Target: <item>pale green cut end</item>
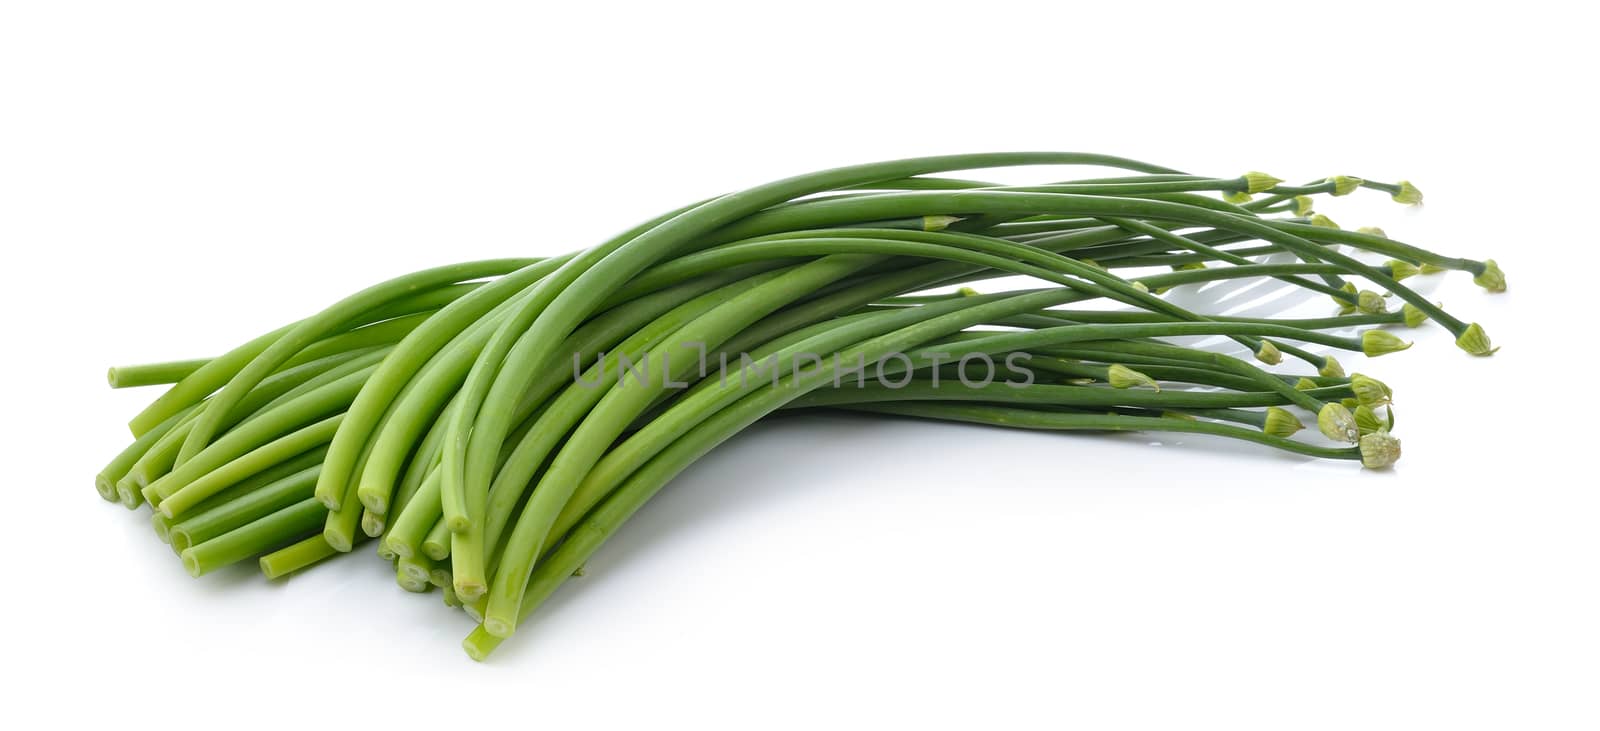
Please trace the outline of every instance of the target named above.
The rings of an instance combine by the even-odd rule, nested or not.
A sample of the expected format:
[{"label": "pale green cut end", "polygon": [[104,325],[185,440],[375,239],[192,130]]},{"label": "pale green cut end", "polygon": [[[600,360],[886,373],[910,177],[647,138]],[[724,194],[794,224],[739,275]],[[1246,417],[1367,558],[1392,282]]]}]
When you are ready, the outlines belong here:
[{"label": "pale green cut end", "polygon": [[1283,182],[1283,180],[1261,172],[1250,172],[1243,175],[1247,188],[1247,193],[1251,194],[1264,192],[1270,190]]},{"label": "pale green cut end", "polygon": [[1108,382],[1113,388],[1124,389],[1140,386],[1150,387],[1159,392],[1161,387],[1154,379],[1143,373],[1119,364],[1112,364],[1108,369]]},{"label": "pale green cut end", "polygon": [[1483,328],[1478,323],[1472,323],[1456,340],[1456,345],[1470,354],[1477,356],[1490,356],[1500,348],[1492,346],[1489,338]]},{"label": "pale green cut end", "polygon": [[1506,283],[1504,273],[1492,258],[1484,262],[1485,268],[1483,272],[1475,276],[1472,281],[1490,292],[1498,293],[1506,291]]},{"label": "pale green cut end", "polygon": [[1423,194],[1415,185],[1408,181],[1403,180],[1398,182],[1399,191],[1391,195],[1392,199],[1396,202],[1407,205],[1420,205],[1423,201]]},{"label": "pale green cut end", "polygon": [[1339,403],[1329,403],[1324,405],[1318,414],[1317,425],[1320,432],[1329,439],[1342,442],[1357,443],[1360,438],[1359,428],[1350,409]]},{"label": "pale green cut end", "polygon": [[1370,469],[1383,469],[1391,466],[1401,458],[1401,442],[1386,431],[1381,430],[1361,437],[1358,442],[1363,465]]},{"label": "pale green cut end", "polygon": [[1385,330],[1367,330],[1361,337],[1363,352],[1370,357],[1375,357],[1405,350],[1412,346],[1411,342],[1405,341]]}]

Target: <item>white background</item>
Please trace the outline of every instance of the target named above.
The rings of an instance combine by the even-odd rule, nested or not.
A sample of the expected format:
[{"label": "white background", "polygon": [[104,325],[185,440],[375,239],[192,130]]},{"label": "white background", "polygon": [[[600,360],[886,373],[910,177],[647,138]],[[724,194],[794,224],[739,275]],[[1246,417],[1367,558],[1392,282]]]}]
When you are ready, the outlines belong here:
[{"label": "white background", "polygon": [[[6,711],[27,720],[144,726],[629,727],[1075,726],[1081,728],[1597,728],[1598,658],[1593,394],[1594,144],[1592,27],[1552,2],[1426,10],[1389,3],[1249,4],[891,3],[319,3],[6,3],[0,14],[0,251],[4,251],[7,561],[3,614]],[[106,365],[211,355],[389,276],[453,260],[565,253],[682,203],[789,174],[874,159],[1003,148],[1110,151],[1221,177],[1259,168],[1296,181],[1337,174],[1417,181],[1430,202],[1409,212],[1372,193],[1321,207],[1345,226],[1370,224],[1447,253],[1499,259],[1512,291],[1489,296],[1459,274],[1428,286],[1453,311],[1484,324],[1504,351],[1490,360],[1463,356],[1438,327],[1417,331],[1417,348],[1372,364],[1347,362],[1394,385],[1406,459],[1382,475],[1194,438],[1064,436],[818,415],[761,426],[712,454],[662,494],[487,665],[472,664],[457,647],[471,623],[430,596],[401,593],[384,564],[365,552],[272,586],[247,567],[193,581],[139,515],[96,498],[89,479],[128,438],[122,423],[154,395],[105,389]]]}]

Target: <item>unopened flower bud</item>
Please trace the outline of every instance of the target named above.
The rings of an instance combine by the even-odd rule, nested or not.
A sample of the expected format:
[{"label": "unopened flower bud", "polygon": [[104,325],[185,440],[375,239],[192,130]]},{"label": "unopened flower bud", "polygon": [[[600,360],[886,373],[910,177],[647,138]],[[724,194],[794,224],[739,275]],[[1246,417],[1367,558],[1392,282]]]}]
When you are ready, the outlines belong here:
[{"label": "unopened flower bud", "polygon": [[1261,362],[1270,365],[1278,365],[1282,360],[1282,353],[1273,343],[1267,340],[1262,340],[1259,348],[1255,354],[1256,359]]},{"label": "unopened flower bud", "polygon": [[1489,338],[1483,328],[1478,323],[1473,323],[1455,340],[1458,347],[1473,355],[1480,356],[1490,356],[1500,348],[1492,347]]},{"label": "unopened flower bud", "polygon": [[1318,414],[1317,423],[1320,432],[1331,440],[1353,443],[1357,443],[1360,438],[1359,429],[1351,412],[1348,408],[1338,403],[1329,403],[1324,405]]},{"label": "unopened flower bud", "polygon": [[1407,205],[1420,205],[1423,201],[1423,194],[1415,185],[1408,181],[1403,180],[1398,183],[1400,190],[1392,195],[1392,199],[1399,203]]},{"label": "unopened flower bud", "polygon": [[1347,195],[1353,192],[1364,182],[1362,179],[1349,176],[1335,176],[1329,179],[1334,185],[1334,190],[1332,194],[1335,196],[1342,196]]},{"label": "unopened flower bud", "polygon": [[1363,466],[1372,469],[1383,469],[1392,465],[1401,457],[1401,442],[1386,431],[1379,431],[1367,435],[1360,438],[1359,443]]},{"label": "unopened flower bud", "polygon": [[1372,329],[1363,333],[1361,338],[1363,352],[1370,357],[1374,357],[1408,349],[1413,344],[1402,340],[1389,331],[1378,329]]},{"label": "unopened flower bud", "polygon": [[1112,364],[1108,369],[1107,379],[1112,388],[1125,389],[1140,386],[1147,386],[1159,392],[1160,388],[1158,383],[1148,375],[1119,364]]},{"label": "unopened flower bud", "polygon": [[1289,410],[1278,407],[1269,407],[1266,411],[1265,419],[1262,429],[1263,433],[1279,437],[1287,438],[1305,427]]},{"label": "unopened flower bud", "polygon": [[1389,404],[1392,400],[1392,390],[1383,382],[1360,373],[1350,375],[1350,386],[1356,398],[1361,405],[1376,407]]},{"label": "unopened flower bud", "polygon": [[1258,193],[1270,190],[1284,181],[1282,180],[1260,172],[1249,172],[1243,176],[1246,183],[1247,193]]},{"label": "unopened flower bud", "polygon": [[1497,293],[1505,291],[1506,285],[1504,273],[1493,259],[1484,261],[1484,271],[1474,277],[1473,282],[1491,292]]},{"label": "unopened flower bud", "polygon": [[1390,277],[1397,281],[1400,281],[1412,276],[1416,275],[1419,271],[1418,267],[1408,262],[1396,259],[1390,259],[1386,264]]}]

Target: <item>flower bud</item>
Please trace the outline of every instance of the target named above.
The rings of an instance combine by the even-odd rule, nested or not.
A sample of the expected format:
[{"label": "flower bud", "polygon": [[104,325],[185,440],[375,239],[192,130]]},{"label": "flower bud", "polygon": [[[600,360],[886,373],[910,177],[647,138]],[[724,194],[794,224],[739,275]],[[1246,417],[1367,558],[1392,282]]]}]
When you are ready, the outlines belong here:
[{"label": "flower bud", "polygon": [[1399,191],[1391,195],[1392,199],[1396,202],[1407,205],[1420,205],[1423,201],[1423,194],[1415,185],[1408,181],[1403,180],[1398,182]]},{"label": "flower bud", "polygon": [[1363,333],[1361,338],[1363,352],[1370,357],[1375,357],[1408,349],[1413,343],[1404,341],[1386,330],[1373,329]]},{"label": "flower bud", "polygon": [[1360,405],[1352,411],[1359,431],[1362,436],[1385,429],[1384,425],[1372,407],[1364,405]]},{"label": "flower bud", "polygon": [[1222,198],[1225,202],[1237,205],[1241,205],[1249,202],[1254,198],[1251,194],[1246,192],[1232,191],[1228,191],[1222,193]]},{"label": "flower bud", "polygon": [[1473,323],[1455,340],[1458,347],[1475,356],[1490,356],[1500,348],[1492,347],[1489,338],[1483,328],[1478,323]]},{"label": "flower bud", "polygon": [[1246,183],[1247,193],[1253,194],[1268,191],[1284,181],[1282,180],[1260,172],[1248,172],[1243,177]]},{"label": "flower bud", "polygon": [[1255,356],[1258,361],[1270,365],[1278,365],[1282,360],[1282,355],[1280,350],[1271,342],[1267,340],[1261,340],[1260,348],[1256,351]]},{"label": "flower bud", "polygon": [[1359,404],[1371,407],[1376,407],[1389,404],[1392,400],[1392,391],[1387,385],[1380,381],[1360,373],[1350,375],[1350,386]]},{"label": "flower bud", "polygon": [[1294,389],[1298,391],[1303,391],[1312,390],[1320,387],[1316,382],[1306,377],[1302,377],[1294,384]]},{"label": "flower bud", "polygon": [[1402,306],[1402,313],[1405,324],[1409,327],[1418,327],[1429,319],[1427,314],[1420,309],[1408,303]]},{"label": "flower bud", "polygon": [[1419,272],[1424,275],[1440,273],[1448,270],[1444,267],[1427,263],[1425,263],[1419,266]]},{"label": "flower bud", "polygon": [[1360,433],[1354,417],[1350,410],[1341,404],[1337,403],[1329,403],[1324,405],[1318,414],[1317,423],[1320,432],[1330,439],[1343,442],[1356,443],[1360,440]]},{"label": "flower bud", "polygon": [[1391,259],[1384,264],[1387,267],[1390,277],[1396,281],[1400,281],[1412,276],[1416,275],[1419,271],[1418,267],[1408,262],[1396,259]]},{"label": "flower bud", "polygon": [[1497,293],[1505,291],[1506,285],[1504,273],[1493,259],[1484,261],[1484,271],[1474,277],[1473,282],[1491,292]]},{"label": "flower bud", "polygon": [[1293,198],[1295,209],[1295,214],[1301,217],[1310,216],[1313,212],[1314,201],[1313,197],[1306,195],[1298,195]]},{"label": "flower bud", "polygon": [[1262,429],[1263,433],[1279,437],[1287,438],[1305,427],[1289,410],[1278,407],[1268,407]]},{"label": "flower bud", "polygon": [[1329,179],[1334,185],[1334,190],[1332,194],[1335,196],[1342,196],[1347,195],[1353,192],[1364,182],[1362,179],[1349,176],[1335,176]]},{"label": "flower bud", "polygon": [[1401,456],[1401,442],[1386,431],[1379,431],[1359,438],[1359,445],[1363,466],[1372,469],[1382,469],[1393,465]]},{"label": "flower bud", "polygon": [[1357,229],[1358,234],[1359,233],[1365,234],[1382,238],[1389,238],[1383,228],[1372,226],[1365,226]]},{"label": "flower bud", "polygon": [[1309,222],[1311,225],[1339,230],[1340,226],[1327,216],[1322,214],[1316,214],[1311,217]]},{"label": "flower bud", "polygon": [[1377,292],[1370,290],[1363,290],[1358,293],[1357,308],[1362,312],[1368,314],[1381,314],[1387,311],[1387,305],[1384,296]]},{"label": "flower bud", "polygon": [[1108,369],[1107,379],[1112,388],[1125,389],[1140,386],[1147,386],[1159,392],[1161,387],[1154,379],[1143,373],[1119,364],[1111,364]]},{"label": "flower bud", "polygon": [[1324,363],[1319,369],[1318,374],[1325,377],[1343,377],[1347,374],[1341,365],[1332,354],[1324,357]]},{"label": "flower bud", "polygon": [[960,217],[945,215],[931,215],[923,217],[923,230],[932,232],[945,230],[949,225],[964,220]]}]

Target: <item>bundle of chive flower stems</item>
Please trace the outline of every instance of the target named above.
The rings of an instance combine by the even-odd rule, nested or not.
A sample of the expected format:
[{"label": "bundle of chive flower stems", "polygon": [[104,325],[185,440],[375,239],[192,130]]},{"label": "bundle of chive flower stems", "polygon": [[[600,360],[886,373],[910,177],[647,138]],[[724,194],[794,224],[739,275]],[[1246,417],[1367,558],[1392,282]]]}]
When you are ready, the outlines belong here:
[{"label": "bundle of chive flower stems", "polygon": [[[1218,179],[1097,153],[1028,152],[955,155],[863,164],[789,178],[673,210],[586,250],[553,258],[474,261],[421,271],[378,284],[213,358],[111,369],[112,386],[169,386],[129,424],[136,440],[96,476],[101,496],[133,508],[149,503],[155,530],[195,576],[255,557],[267,577],[278,578],[370,543],[411,593],[434,589],[478,623],[462,644],[472,658],[483,659],[589,559],[638,508],[696,459],[765,416],[800,409],[831,409],[1039,430],[1174,432],[1242,440],[1266,449],[1385,468],[1400,456],[1387,384],[1366,374],[1346,374],[1335,353],[1387,354],[1410,347],[1394,330],[1434,322],[1472,356],[1494,352],[1482,327],[1457,319],[1401,282],[1417,274],[1464,271],[1489,292],[1505,289],[1496,263],[1444,256],[1371,230],[1345,231],[1311,210],[1318,196],[1382,193],[1403,204],[1421,203],[1415,186],[1338,176],[1294,186],[1260,172]],[[1326,298],[1327,316],[1295,319],[1229,317],[1191,311],[1162,296],[1177,285],[1267,278]],[[1035,186],[1008,186],[961,177],[958,172],[1038,165],[1111,168],[1117,175]],[[1032,288],[979,294],[965,284],[1023,276]],[[1216,335],[1237,355],[1171,341]],[[1030,377],[1002,379],[981,365],[999,361]]]}]

